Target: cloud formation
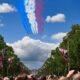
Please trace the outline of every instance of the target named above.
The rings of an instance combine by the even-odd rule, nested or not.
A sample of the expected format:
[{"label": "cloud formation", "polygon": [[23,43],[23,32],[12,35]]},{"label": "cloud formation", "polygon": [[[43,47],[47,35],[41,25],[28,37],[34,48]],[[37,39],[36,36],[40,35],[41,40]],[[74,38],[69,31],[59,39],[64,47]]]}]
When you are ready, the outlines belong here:
[{"label": "cloud formation", "polygon": [[16,8],[12,6],[7,3],[4,3],[0,4],[0,13],[7,13],[16,11]]},{"label": "cloud formation", "polygon": [[46,21],[47,22],[65,22],[65,18],[66,18],[64,14],[60,13],[57,14],[53,16],[47,16]]},{"label": "cloud formation", "polygon": [[65,37],[67,34],[67,32],[62,32],[55,34],[50,37],[53,39],[60,40],[64,39],[62,38]]},{"label": "cloud formation", "polygon": [[[15,52],[15,55],[16,53],[21,60],[22,61],[26,64],[28,63],[30,68],[31,68],[31,65],[34,65],[35,67],[34,62],[37,66],[38,64],[37,65],[38,62],[42,64],[50,55],[51,50],[56,48],[56,46],[57,48],[59,44],[50,43],[46,43],[39,40],[35,40],[29,37],[25,36],[23,39],[13,43],[14,44],[8,44],[12,46]],[[32,64],[29,63],[30,61],[31,63]],[[39,69],[39,66],[38,67]]]}]

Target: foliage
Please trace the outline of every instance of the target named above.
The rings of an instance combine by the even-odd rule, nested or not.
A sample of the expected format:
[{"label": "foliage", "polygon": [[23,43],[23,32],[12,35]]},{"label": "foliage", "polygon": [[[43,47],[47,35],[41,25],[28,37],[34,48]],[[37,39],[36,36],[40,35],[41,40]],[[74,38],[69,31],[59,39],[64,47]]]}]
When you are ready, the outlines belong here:
[{"label": "foliage", "polygon": [[[3,68],[0,68],[0,75],[7,76],[15,75],[13,76],[15,76],[21,73],[21,72],[25,72],[25,73],[29,74],[29,70],[20,60],[17,55],[14,54],[14,51],[12,47],[7,45],[4,40],[4,39],[0,34],[0,50],[2,53],[4,57],[3,62]],[[13,62],[10,64],[8,61],[8,60],[10,57],[14,57]]]},{"label": "foliage", "polygon": [[[65,64],[65,62],[62,56],[61,55],[61,54],[58,48],[57,48],[54,50],[52,50],[51,55],[51,57],[45,61],[44,65],[39,69],[38,74],[39,75],[44,74],[42,75],[54,74],[59,75],[66,74],[68,72],[68,68],[71,69],[75,69],[76,71],[80,71],[80,25],[78,24],[74,24],[76,25],[72,25],[72,30],[69,32],[67,34],[63,39],[63,40],[59,46],[61,48],[67,49],[68,51],[69,60],[68,64]],[[45,69],[44,67],[45,65]],[[52,58],[53,57],[55,58]]]}]

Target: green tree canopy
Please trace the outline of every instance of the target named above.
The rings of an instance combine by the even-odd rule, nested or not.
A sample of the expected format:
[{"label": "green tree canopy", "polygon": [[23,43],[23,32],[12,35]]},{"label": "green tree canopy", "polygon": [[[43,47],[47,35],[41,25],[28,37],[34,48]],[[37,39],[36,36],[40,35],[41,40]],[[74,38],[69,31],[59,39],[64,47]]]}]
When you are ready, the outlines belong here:
[{"label": "green tree canopy", "polygon": [[[49,75],[50,74],[52,73],[58,75],[66,74],[68,70],[68,66],[70,69],[75,69],[76,71],[80,71],[80,25],[78,24],[74,24],[76,25],[72,25],[72,30],[69,32],[67,34],[63,39],[64,40],[60,43],[59,47],[61,48],[65,48],[64,49],[68,50],[69,61],[69,65],[67,64],[65,64],[65,62],[62,56],[61,55],[60,50],[59,52],[59,48],[55,48],[57,49],[51,51],[51,56],[50,58],[51,58],[51,59],[48,59],[46,60],[44,64],[39,70],[38,74],[45,74],[46,75],[45,71],[46,73],[47,71]],[[45,64],[46,66],[44,69]],[[52,58],[51,57],[54,56],[52,57],[54,58]],[[48,65],[47,63],[48,61]]]},{"label": "green tree canopy", "polygon": [[[25,72],[25,73],[29,74],[30,70],[27,68],[29,67],[27,67],[22,63],[18,57],[14,52],[13,48],[11,46],[7,45],[5,41],[4,42],[4,38],[0,35],[0,50],[4,57],[3,62],[3,68],[0,69],[1,71],[0,70],[0,75],[6,76],[6,75],[10,76],[13,75],[17,75],[21,73],[21,72]],[[11,64],[8,62],[8,59],[12,57],[14,57],[14,58]]]}]

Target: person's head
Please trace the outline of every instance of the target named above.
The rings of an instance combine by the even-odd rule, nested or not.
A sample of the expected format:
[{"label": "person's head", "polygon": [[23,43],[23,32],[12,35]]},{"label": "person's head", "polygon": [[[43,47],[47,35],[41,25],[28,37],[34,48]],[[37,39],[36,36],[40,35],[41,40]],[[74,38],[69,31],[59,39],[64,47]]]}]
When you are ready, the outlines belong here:
[{"label": "person's head", "polygon": [[7,77],[3,77],[5,78],[2,80],[11,80]]},{"label": "person's head", "polygon": [[80,80],[80,74],[78,73],[74,75],[73,76],[73,80]]},{"label": "person's head", "polygon": [[53,75],[49,75],[47,80],[54,80],[54,76]]},{"label": "person's head", "polygon": [[61,80],[68,80],[67,77],[62,76],[58,79]]},{"label": "person's head", "polygon": [[46,78],[47,77],[43,76],[42,75],[41,80],[46,80]]},{"label": "person's head", "polygon": [[10,80],[14,80],[16,79],[12,76],[11,75]]},{"label": "person's head", "polygon": [[26,74],[21,74],[23,75],[18,75],[15,80],[28,80],[28,78]]},{"label": "person's head", "polygon": [[32,80],[36,80],[36,77],[34,76],[32,76]]}]

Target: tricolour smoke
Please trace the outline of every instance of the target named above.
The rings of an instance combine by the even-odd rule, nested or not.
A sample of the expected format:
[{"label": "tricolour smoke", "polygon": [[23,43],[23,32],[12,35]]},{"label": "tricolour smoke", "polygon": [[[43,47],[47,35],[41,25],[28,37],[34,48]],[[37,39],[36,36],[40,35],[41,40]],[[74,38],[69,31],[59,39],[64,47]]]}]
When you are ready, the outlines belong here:
[{"label": "tricolour smoke", "polygon": [[38,24],[38,28],[39,32],[43,32],[43,19],[42,15],[43,7],[43,0],[35,0],[36,8],[35,14],[36,14]]},{"label": "tricolour smoke", "polygon": [[36,34],[38,33],[38,23],[37,23],[35,11],[36,11],[35,0],[25,0],[25,4],[24,2],[25,6],[25,11],[29,20],[30,25],[31,23],[31,28],[33,33]]}]

